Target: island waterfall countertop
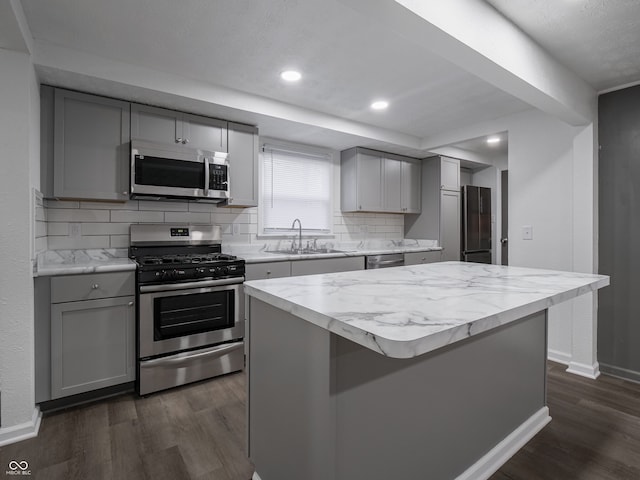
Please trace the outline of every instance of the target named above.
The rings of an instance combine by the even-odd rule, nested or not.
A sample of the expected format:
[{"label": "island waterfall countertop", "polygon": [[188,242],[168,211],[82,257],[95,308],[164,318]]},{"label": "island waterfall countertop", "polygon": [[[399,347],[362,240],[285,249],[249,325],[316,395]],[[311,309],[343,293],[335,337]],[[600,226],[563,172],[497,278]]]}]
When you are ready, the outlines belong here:
[{"label": "island waterfall countertop", "polygon": [[244,284],[246,294],[386,356],[396,358],[411,358],[495,328],[588,292],[593,292],[609,284],[609,277],[600,275],[505,266],[457,262],[442,262],[423,265],[251,281]]}]

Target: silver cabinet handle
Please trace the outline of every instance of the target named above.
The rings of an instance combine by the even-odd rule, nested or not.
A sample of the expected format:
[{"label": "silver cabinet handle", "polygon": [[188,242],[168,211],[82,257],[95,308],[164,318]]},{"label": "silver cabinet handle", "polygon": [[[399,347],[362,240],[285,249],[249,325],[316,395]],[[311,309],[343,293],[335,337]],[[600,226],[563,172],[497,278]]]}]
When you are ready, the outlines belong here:
[{"label": "silver cabinet handle", "polygon": [[180,137],[176,139],[175,142],[178,143],[183,143],[183,138]]},{"label": "silver cabinet handle", "polygon": [[266,273],[267,275],[271,275],[272,272],[271,271],[267,271]]},{"label": "silver cabinet handle", "polygon": [[190,139],[186,138],[182,140],[182,143],[185,144],[189,143],[189,140]]},{"label": "silver cabinet handle", "polygon": [[128,191],[123,191],[123,195],[127,195],[128,193]]},{"label": "silver cabinet handle", "polygon": [[135,302],[132,301],[128,302],[128,306],[130,306],[130,307],[134,305],[134,303]]},{"label": "silver cabinet handle", "polygon": [[99,288],[99,284],[97,283],[95,283],[91,285],[91,288],[95,290]]}]

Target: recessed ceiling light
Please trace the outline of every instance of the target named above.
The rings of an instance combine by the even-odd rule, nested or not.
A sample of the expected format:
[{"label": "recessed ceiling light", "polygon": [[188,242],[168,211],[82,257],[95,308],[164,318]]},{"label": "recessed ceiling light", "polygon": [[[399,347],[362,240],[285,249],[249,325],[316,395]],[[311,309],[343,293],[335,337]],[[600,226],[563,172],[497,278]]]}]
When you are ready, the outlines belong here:
[{"label": "recessed ceiling light", "polygon": [[293,82],[297,81],[301,79],[301,73],[297,71],[293,70],[286,70],[288,71],[283,71],[280,75],[282,79],[289,82]]},{"label": "recessed ceiling light", "polygon": [[493,136],[495,137],[490,137],[486,140],[488,144],[496,144],[500,143],[501,140],[500,137]]},{"label": "recessed ceiling light", "polygon": [[371,104],[371,108],[375,110],[383,110],[387,108],[389,104],[387,101],[379,100],[381,101],[376,101]]}]

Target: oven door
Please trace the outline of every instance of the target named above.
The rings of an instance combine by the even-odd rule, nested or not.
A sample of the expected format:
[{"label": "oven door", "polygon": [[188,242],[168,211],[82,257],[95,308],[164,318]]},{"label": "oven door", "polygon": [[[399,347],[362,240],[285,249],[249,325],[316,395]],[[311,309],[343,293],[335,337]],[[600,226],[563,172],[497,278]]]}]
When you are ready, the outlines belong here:
[{"label": "oven door", "polygon": [[210,280],[177,284],[141,286],[139,296],[139,358],[147,358],[240,339],[244,336],[244,308],[242,279]]}]

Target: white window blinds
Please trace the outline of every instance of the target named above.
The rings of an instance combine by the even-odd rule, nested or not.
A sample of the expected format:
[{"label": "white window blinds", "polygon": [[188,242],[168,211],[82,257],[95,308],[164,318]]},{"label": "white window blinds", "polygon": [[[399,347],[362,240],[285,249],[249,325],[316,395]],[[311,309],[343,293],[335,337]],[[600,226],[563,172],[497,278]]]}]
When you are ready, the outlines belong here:
[{"label": "white window blinds", "polygon": [[326,155],[282,149],[274,146],[265,145],[261,154],[262,170],[262,196],[260,204],[262,221],[262,234],[290,233],[293,219],[300,218],[304,232],[315,234],[332,233],[332,163],[330,155]]}]

